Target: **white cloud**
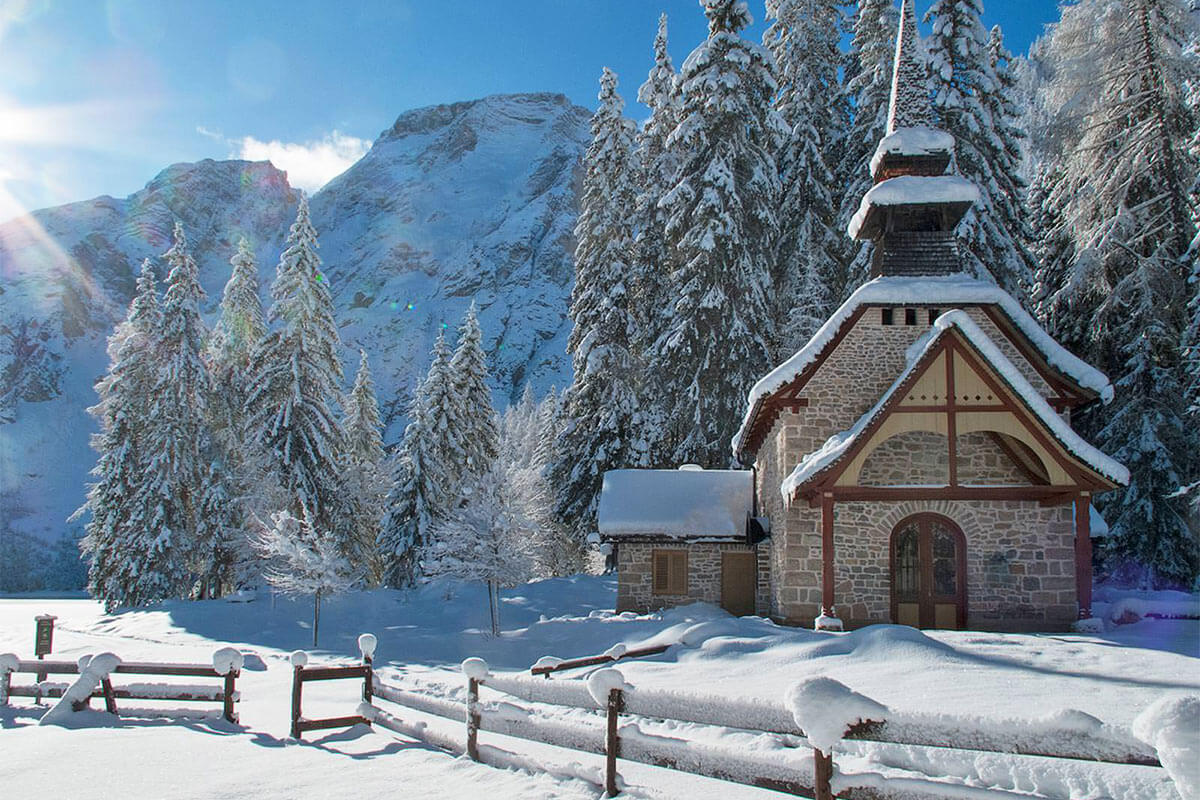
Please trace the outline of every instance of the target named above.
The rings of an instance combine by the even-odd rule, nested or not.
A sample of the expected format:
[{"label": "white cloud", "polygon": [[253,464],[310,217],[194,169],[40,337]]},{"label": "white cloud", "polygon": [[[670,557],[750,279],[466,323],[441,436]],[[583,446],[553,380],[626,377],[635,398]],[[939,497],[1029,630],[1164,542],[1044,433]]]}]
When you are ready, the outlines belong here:
[{"label": "white cloud", "polygon": [[277,167],[287,172],[290,185],[312,192],[315,191],[359,160],[370,148],[370,141],[344,134],[335,130],[321,139],[300,143],[284,142],[277,140],[265,142],[251,136],[231,140],[230,144],[235,148],[234,156],[251,161],[269,160]]}]

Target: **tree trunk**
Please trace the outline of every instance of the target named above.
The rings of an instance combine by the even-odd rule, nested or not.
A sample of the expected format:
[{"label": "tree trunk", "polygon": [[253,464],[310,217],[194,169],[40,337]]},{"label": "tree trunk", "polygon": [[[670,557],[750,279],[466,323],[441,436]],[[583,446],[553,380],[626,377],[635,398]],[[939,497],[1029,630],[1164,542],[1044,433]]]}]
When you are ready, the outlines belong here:
[{"label": "tree trunk", "polygon": [[314,595],[314,612],[313,635],[313,648],[317,647],[318,643],[318,638],[320,611],[320,602],[321,594],[320,590],[317,590]]},{"label": "tree trunk", "polygon": [[493,636],[499,637],[501,632],[500,621],[499,596],[499,588],[496,581],[488,581],[488,590],[491,619],[492,632]]}]

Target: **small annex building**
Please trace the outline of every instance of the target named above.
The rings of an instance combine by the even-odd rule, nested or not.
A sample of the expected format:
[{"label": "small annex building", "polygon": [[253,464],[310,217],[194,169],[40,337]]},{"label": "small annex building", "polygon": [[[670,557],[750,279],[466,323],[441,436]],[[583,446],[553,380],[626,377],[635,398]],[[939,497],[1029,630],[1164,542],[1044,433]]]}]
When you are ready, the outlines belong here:
[{"label": "small annex building", "polygon": [[[746,471],[697,473],[753,481],[746,518],[766,518],[753,526],[765,539],[739,532],[734,508],[721,531],[685,524],[691,506],[655,488],[653,471],[607,472],[601,497],[601,537],[617,547],[620,609],[642,610],[694,600],[720,602],[724,553],[756,563],[755,612],[788,623],[835,629],[887,622],[923,627],[1005,630],[1064,630],[1091,616],[1091,498],[1128,482],[1128,470],[1081,438],[1070,426],[1072,412],[1090,403],[1109,401],[1113,390],[1106,377],[1061,347],[1016,300],[995,284],[964,272],[955,229],[980,196],[972,182],[946,172],[953,158],[954,138],[932,125],[912,1],[903,0],[887,129],[870,165],[874,182],[848,228],[849,236],[873,242],[872,278],[853,293],[801,350],[756,383],[731,447]],[[614,521],[629,513],[623,485],[644,480],[663,517],[654,529],[635,531]]]}]

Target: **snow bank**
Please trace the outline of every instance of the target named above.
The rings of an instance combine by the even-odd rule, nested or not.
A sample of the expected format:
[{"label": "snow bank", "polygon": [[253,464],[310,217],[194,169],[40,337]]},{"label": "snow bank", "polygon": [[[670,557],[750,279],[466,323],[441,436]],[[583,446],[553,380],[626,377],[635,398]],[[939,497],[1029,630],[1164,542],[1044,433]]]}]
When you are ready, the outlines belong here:
[{"label": "snow bank", "polygon": [[232,672],[240,672],[244,666],[245,660],[244,656],[238,649],[227,647],[216,650],[212,656],[212,662],[214,670],[221,675],[226,675]]},{"label": "snow bank", "polygon": [[1160,761],[1167,770],[1183,800],[1200,800],[1200,696],[1194,695],[1180,698],[1163,697],[1148,707],[1134,720],[1132,728],[1135,736],[1156,749]]},{"label": "snow bank", "polygon": [[939,154],[949,155],[955,148],[955,138],[945,130],[924,126],[912,126],[898,129],[893,133],[881,139],[870,163],[870,174],[874,175],[885,156],[889,154],[903,156],[925,156]]},{"label": "snow bank", "polygon": [[79,678],[66,689],[58,701],[39,721],[39,725],[65,724],[75,711],[75,706],[85,704],[100,685],[121,662],[120,658],[112,653],[106,652],[93,656],[83,655],[78,662],[80,672]]},{"label": "snow bank", "polygon": [[981,197],[978,187],[971,181],[957,175],[919,176],[906,175],[885,180],[875,185],[865,194],[858,210],[847,226],[847,232],[851,238],[856,238],[872,207],[926,204],[959,203],[978,203]]},{"label": "snow bank", "polygon": [[623,674],[615,668],[607,668],[598,670],[590,675],[587,680],[588,691],[598,707],[602,709],[606,708],[610,692],[614,689],[626,690],[630,688],[625,682]]},{"label": "snow bank", "polygon": [[1148,616],[1154,616],[1162,618],[1191,619],[1200,618],[1200,595],[1193,595],[1184,599],[1169,599],[1151,596],[1130,596],[1122,597],[1111,603],[1107,611],[1107,618],[1115,623],[1126,623],[1135,622]]},{"label": "snow bank", "polygon": [[378,641],[376,635],[369,633],[364,633],[359,636],[357,641],[359,650],[361,655],[364,660],[373,659],[376,651]]},{"label": "snow bank", "polygon": [[607,537],[656,535],[680,538],[718,538],[736,540],[745,537],[747,518],[753,507],[753,474],[746,470],[681,470],[610,470],[605,472],[597,513],[597,522],[600,533]]},{"label": "snow bank", "polygon": [[464,660],[461,664],[461,672],[469,678],[479,680],[485,680],[489,675],[489,668],[487,662],[480,658],[472,657]]},{"label": "snow bank", "polygon": [[1097,472],[1122,485],[1128,485],[1129,475],[1127,468],[1088,443],[1063,420],[995,344],[963,310],[950,310],[939,316],[928,332],[914,342],[907,352],[905,368],[876,404],[849,429],[832,435],[819,449],[808,453],[781,484],[780,491],[786,504],[790,501],[797,489],[838,460],[875,420],[923,359],[950,328],[955,328],[972,344],[1049,431],[1067,450]]},{"label": "snow bank", "polygon": [[812,747],[828,754],[850,728],[857,723],[868,721],[884,721],[889,713],[886,707],[854,691],[837,681],[826,677],[817,677],[795,684],[788,689],[785,695],[785,702],[790,709],[796,722],[804,732]]},{"label": "snow bank", "polygon": [[879,277],[859,287],[833,314],[804,347],[757,382],[748,395],[748,408],[741,427],[731,443],[736,454],[749,429],[759,402],[794,380],[816,361],[832,342],[841,328],[859,308],[869,305],[919,305],[935,303],[946,307],[976,305],[996,305],[1052,366],[1084,388],[1096,392],[1106,404],[1113,398],[1113,388],[1105,376],[1061,346],[1010,295],[993,283],[982,281],[965,273],[949,276]]},{"label": "snow bank", "polygon": [[843,622],[838,618],[833,616],[829,616],[822,612],[814,621],[814,630],[823,631],[844,631]]}]

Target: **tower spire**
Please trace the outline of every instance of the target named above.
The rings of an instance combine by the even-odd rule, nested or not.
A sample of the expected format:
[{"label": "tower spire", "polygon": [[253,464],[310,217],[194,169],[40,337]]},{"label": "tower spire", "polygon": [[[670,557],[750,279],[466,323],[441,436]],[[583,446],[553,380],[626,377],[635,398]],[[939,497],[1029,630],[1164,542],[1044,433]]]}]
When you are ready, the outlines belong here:
[{"label": "tower spire", "polygon": [[903,0],[897,37],[890,98],[887,131],[889,135],[901,128],[931,125],[932,115],[926,82],[924,55],[912,0]]}]

